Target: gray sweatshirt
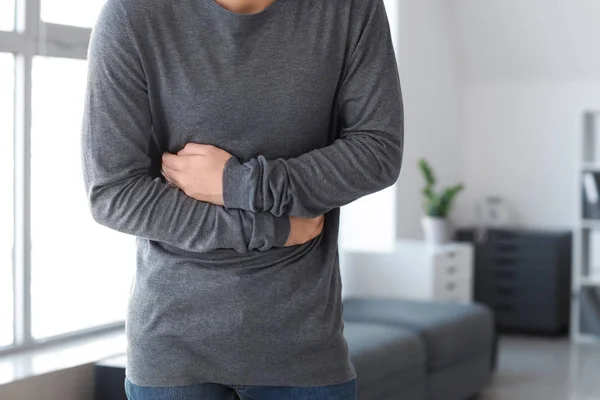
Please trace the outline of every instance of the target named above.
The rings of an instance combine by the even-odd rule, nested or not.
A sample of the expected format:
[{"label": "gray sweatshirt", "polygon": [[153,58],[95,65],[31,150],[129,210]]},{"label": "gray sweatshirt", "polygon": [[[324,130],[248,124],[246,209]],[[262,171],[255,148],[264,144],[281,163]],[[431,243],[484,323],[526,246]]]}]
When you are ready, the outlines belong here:
[{"label": "gray sweatshirt", "polygon": [[[398,73],[383,0],[279,0],[259,14],[243,15],[226,10],[211,0],[108,0],[92,32],[81,150],[86,190],[93,216],[99,224],[137,237],[137,265],[129,299],[126,327],[128,341],[126,374],[135,385],[172,386],[209,382],[244,385],[314,386],[342,383],[356,377],[343,334],[340,270],[337,244],[340,207],[391,185],[398,179],[403,149],[403,110]],[[165,151],[176,153],[189,142],[212,144],[233,154],[224,171],[224,207],[197,201],[165,182],[160,174],[161,154]],[[325,214],[325,228],[319,236],[303,245],[284,247],[290,230],[289,216],[311,217]]]}]

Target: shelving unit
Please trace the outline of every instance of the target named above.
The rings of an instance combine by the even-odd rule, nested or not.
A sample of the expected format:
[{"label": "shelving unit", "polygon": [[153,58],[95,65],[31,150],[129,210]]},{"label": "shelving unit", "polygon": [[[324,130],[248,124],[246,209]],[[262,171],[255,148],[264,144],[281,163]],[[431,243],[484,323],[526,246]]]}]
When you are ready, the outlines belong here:
[{"label": "shelving unit", "polygon": [[590,277],[581,277],[580,279],[580,283],[581,285],[590,286],[600,286],[600,276],[594,276]]},{"label": "shelving unit", "polygon": [[583,162],[581,168],[583,171],[600,172],[600,163],[592,162]]},{"label": "shelving unit", "polygon": [[[572,340],[581,343],[596,343],[600,345],[600,335],[593,333],[584,322],[581,296],[584,291],[600,291],[600,248],[600,240],[596,240],[595,247],[593,242],[595,235],[600,234],[600,200],[591,203],[584,187],[585,175],[592,176],[596,187],[600,192],[600,110],[584,112],[582,127],[582,138],[579,148],[577,178],[578,207],[573,238],[573,261],[571,327],[570,332]],[[600,320],[600,306],[594,312]]]},{"label": "shelving unit", "polygon": [[600,220],[588,219],[580,219],[580,221],[579,226],[583,229],[600,229]]}]

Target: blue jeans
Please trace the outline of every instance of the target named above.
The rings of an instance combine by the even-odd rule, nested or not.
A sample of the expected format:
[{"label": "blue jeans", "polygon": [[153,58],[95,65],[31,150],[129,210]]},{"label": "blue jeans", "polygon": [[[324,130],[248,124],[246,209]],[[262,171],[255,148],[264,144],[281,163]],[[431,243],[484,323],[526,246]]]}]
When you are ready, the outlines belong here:
[{"label": "blue jeans", "polygon": [[126,378],[124,384],[128,400],[357,400],[356,387],[356,379],[337,385],[325,386],[302,387],[225,385],[212,383],[203,383],[189,386],[167,387],[153,387],[139,386],[134,384]]}]

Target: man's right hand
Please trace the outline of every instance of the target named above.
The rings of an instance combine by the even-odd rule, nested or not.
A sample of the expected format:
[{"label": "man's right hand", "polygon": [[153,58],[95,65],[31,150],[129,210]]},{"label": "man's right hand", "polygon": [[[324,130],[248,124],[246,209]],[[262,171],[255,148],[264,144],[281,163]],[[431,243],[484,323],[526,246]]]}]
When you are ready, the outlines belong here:
[{"label": "man's right hand", "polygon": [[300,245],[305,243],[315,238],[321,234],[324,224],[324,215],[314,218],[305,218],[290,216],[290,233],[288,239],[285,244],[285,247]]}]

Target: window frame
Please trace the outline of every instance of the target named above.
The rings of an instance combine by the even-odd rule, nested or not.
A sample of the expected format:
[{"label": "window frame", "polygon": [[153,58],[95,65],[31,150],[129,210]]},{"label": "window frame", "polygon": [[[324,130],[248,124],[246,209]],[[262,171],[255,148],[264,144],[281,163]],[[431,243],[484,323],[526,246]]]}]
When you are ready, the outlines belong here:
[{"label": "window frame", "polygon": [[7,347],[0,347],[0,356],[7,354],[75,339],[124,329],[125,325],[123,321],[68,333],[48,338],[33,340],[31,326],[32,318],[31,309],[31,157],[32,95],[32,75],[33,59],[37,56],[56,57],[85,60],[92,29],[48,23],[41,20],[41,0],[15,0],[15,31],[0,31],[0,52],[13,54],[15,58],[14,117],[14,231],[13,265],[14,309],[13,344]]}]

